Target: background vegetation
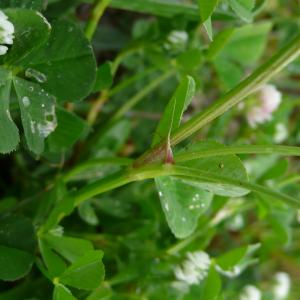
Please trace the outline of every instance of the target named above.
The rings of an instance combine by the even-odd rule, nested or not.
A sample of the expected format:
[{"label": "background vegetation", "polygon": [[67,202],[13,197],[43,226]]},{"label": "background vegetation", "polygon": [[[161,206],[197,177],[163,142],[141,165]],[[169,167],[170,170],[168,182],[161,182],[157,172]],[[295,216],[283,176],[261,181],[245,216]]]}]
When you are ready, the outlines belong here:
[{"label": "background vegetation", "polygon": [[0,300],[70,300],[74,299],[107,300],[147,299],[152,300],[296,300],[300,298],[300,213],[299,164],[300,122],[299,116],[300,80],[300,2],[295,0],[104,0],[100,1],[58,0],[1,0],[0,5],[0,253]]}]

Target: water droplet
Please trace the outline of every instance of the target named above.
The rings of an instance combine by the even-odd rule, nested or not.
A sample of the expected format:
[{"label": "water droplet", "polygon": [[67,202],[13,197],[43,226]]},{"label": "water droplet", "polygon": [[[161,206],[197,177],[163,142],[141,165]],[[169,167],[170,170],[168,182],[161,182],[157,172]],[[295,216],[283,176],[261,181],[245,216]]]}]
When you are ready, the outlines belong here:
[{"label": "water droplet", "polygon": [[182,217],[182,221],[185,222],[186,222],[186,218],[184,217]]},{"label": "water droplet", "polygon": [[160,190],[159,192],[159,196],[162,197],[163,195],[163,194]]},{"label": "water droplet", "polygon": [[8,110],[6,110],[7,117],[11,120],[12,120],[10,113],[10,111]]},{"label": "water droplet", "polygon": [[169,211],[169,207],[168,203],[165,203],[165,207],[166,211]]},{"label": "water droplet", "polygon": [[31,132],[34,134],[36,130],[35,129],[35,121],[31,121],[30,124],[31,128]]},{"label": "water droplet", "polygon": [[22,102],[25,108],[26,107],[30,106],[30,99],[29,98],[25,96],[25,97],[22,98]]},{"label": "water droplet", "polygon": [[42,83],[46,82],[47,80],[47,79],[46,75],[37,70],[31,68],[27,68],[25,72],[25,76],[28,78],[34,78],[37,82]]},{"label": "water droplet", "polygon": [[193,205],[189,205],[189,209],[192,210],[196,209],[195,208],[195,206]]}]

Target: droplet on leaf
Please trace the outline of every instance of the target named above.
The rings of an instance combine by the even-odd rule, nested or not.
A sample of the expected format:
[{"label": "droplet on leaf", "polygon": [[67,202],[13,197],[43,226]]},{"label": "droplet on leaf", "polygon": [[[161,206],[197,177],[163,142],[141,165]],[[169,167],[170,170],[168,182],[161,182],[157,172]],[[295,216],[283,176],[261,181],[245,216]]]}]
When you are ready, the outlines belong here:
[{"label": "droplet on leaf", "polygon": [[37,82],[42,83],[46,82],[47,80],[47,79],[46,75],[42,73],[37,70],[31,68],[27,68],[25,72],[25,76],[28,78],[34,78]]}]

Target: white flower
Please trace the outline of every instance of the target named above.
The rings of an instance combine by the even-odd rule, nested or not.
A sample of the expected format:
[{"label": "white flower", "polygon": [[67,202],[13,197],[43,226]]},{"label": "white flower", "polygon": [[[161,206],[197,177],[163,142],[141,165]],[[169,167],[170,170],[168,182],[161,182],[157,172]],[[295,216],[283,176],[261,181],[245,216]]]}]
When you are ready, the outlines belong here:
[{"label": "white flower", "polygon": [[244,269],[240,266],[239,265],[235,266],[230,270],[224,270],[218,265],[216,265],[216,270],[221,274],[229,278],[233,278],[238,276],[242,273]]},{"label": "white flower", "polygon": [[273,288],[273,293],[275,297],[276,300],[283,300],[287,298],[289,294],[291,283],[289,274],[288,274],[284,272],[278,272],[280,273],[276,273],[274,277],[275,281],[275,284]]},{"label": "white flower", "polygon": [[262,294],[260,290],[256,287],[252,285],[247,285],[243,290],[242,294],[239,299],[240,300],[261,300],[262,296]]},{"label": "white flower", "polygon": [[174,269],[175,276],[178,280],[186,283],[189,285],[200,283],[207,276],[208,272],[211,262],[209,255],[205,252],[201,251],[197,251],[197,252],[187,254],[187,260],[183,263],[182,267],[178,266]]},{"label": "white flower", "polygon": [[272,114],[279,106],[281,102],[281,97],[282,97],[281,93],[277,90],[275,86],[268,84],[263,86],[259,92],[259,105],[257,106],[252,107],[247,114],[247,120],[250,126],[254,128],[255,128],[257,124],[259,124],[263,123],[272,119]]},{"label": "white flower", "polygon": [[174,30],[170,32],[167,38],[167,40],[164,46],[167,50],[176,49],[180,49],[185,47],[187,43],[188,39],[188,35],[186,31],[182,31]]},{"label": "white flower", "polygon": [[4,55],[8,51],[8,47],[4,45],[9,45],[13,44],[14,34],[14,25],[9,21],[7,16],[0,10],[0,55]]},{"label": "white flower", "polygon": [[242,214],[239,214],[235,215],[230,221],[229,219],[229,224],[227,225],[229,230],[236,231],[237,231],[243,228],[245,223],[244,220],[244,219]]},{"label": "white flower", "polygon": [[287,139],[288,135],[288,131],[286,125],[282,123],[278,123],[275,128],[274,141],[276,143],[281,143],[285,140]]}]

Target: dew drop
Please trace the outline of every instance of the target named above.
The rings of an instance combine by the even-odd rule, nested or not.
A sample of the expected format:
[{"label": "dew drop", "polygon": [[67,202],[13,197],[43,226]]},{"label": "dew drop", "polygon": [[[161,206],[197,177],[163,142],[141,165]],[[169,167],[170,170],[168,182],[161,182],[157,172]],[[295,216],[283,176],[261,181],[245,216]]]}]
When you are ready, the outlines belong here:
[{"label": "dew drop", "polygon": [[22,98],[22,102],[25,108],[26,107],[30,106],[30,99],[29,98],[25,96],[25,97]]},{"label": "dew drop", "polygon": [[31,68],[27,68],[25,72],[25,76],[28,78],[34,78],[37,82],[42,83],[46,82],[47,80],[47,79],[46,75],[37,70]]},{"label": "dew drop", "polygon": [[169,207],[168,203],[165,203],[165,207],[166,211],[169,211]]}]

